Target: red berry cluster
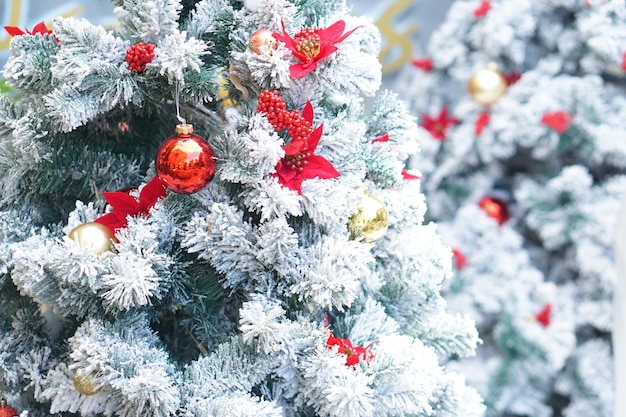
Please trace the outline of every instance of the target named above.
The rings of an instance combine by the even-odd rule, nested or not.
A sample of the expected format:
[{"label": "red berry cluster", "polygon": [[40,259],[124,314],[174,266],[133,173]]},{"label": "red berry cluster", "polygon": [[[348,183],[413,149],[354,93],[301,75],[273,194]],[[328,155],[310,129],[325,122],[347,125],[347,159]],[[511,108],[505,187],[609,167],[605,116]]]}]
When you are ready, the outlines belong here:
[{"label": "red berry cluster", "polygon": [[287,129],[289,135],[293,141],[306,141],[313,131],[312,125],[299,114],[296,110],[290,111],[286,110],[286,106],[282,98],[279,96],[277,91],[271,91],[265,90],[259,96],[259,101],[257,107],[257,112],[265,113],[268,120],[277,131]]},{"label": "red berry cluster", "polygon": [[129,70],[133,71],[142,72],[145,68],[146,64],[150,63],[154,57],[154,51],[155,45],[151,44],[145,44],[142,42],[132,45],[126,52],[126,61],[129,65]]}]

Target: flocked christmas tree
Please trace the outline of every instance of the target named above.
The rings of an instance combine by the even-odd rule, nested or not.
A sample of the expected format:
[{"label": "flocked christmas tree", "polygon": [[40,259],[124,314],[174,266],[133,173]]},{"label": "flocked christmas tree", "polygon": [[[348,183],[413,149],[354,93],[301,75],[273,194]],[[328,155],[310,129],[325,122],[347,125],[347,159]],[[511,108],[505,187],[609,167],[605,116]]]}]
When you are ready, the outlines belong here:
[{"label": "flocked christmas tree", "polygon": [[451,309],[470,314],[476,321],[483,342],[476,357],[449,365],[472,376],[471,382],[485,398],[488,416],[570,417],[613,416],[613,369],[611,347],[613,283],[616,275],[612,257],[615,219],[626,184],[626,98],[624,91],[626,76],[626,9],[623,1],[592,0],[457,0],[451,6],[446,18],[432,37],[426,50],[404,71],[398,82],[423,128],[422,150],[411,163],[423,172],[423,190],[429,203],[428,219],[439,221],[443,240],[454,248],[457,269],[444,294]]},{"label": "flocked christmas tree", "polygon": [[473,355],[478,337],[473,321],[461,315],[448,313],[440,291],[452,271],[452,250],[442,242],[434,225],[424,223],[426,205],[417,176],[406,171],[406,160],[417,151],[418,126],[392,92],[380,92],[379,33],[368,19],[352,15],[344,3],[335,1],[120,0],[115,11],[120,23],[113,28],[96,27],[84,19],[56,18],[49,28],[42,24],[30,29],[6,28],[13,36],[4,75],[11,90],[0,101],[0,172],[2,239],[0,287],[0,368],[3,377],[1,415],[232,416],[480,416],[484,407],[476,391],[466,386],[463,375],[445,370],[443,357]]}]

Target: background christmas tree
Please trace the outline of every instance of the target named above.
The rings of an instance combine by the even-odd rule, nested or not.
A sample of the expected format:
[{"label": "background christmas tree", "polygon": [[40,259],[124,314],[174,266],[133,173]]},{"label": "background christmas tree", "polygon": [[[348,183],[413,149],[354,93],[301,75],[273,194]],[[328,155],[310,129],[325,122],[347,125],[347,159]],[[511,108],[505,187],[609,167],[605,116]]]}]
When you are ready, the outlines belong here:
[{"label": "background christmas tree", "polygon": [[0,369],[2,373],[2,416],[22,415],[213,416],[480,416],[484,408],[476,391],[466,386],[463,375],[447,371],[441,364],[447,356],[471,356],[479,339],[473,321],[459,314],[448,314],[440,290],[452,270],[452,254],[433,224],[423,223],[426,206],[418,177],[405,170],[408,157],[417,151],[418,125],[393,92],[380,91],[379,33],[367,18],[352,16],[345,3],[334,1],[124,0],[117,3],[118,26],[103,28],[81,19],[55,18],[53,27],[7,28],[13,37],[4,76],[10,89],[0,100],[0,173],[2,241],[0,287]]},{"label": "background christmas tree", "polygon": [[433,35],[427,49],[400,77],[398,85],[426,132],[421,141],[422,152],[413,159],[413,166],[423,171],[423,186],[429,206],[428,219],[439,221],[444,241],[455,249],[457,270],[445,293],[452,309],[473,315],[484,343],[476,357],[449,365],[468,374],[485,399],[489,416],[613,416],[613,371],[611,345],[613,284],[615,279],[613,256],[614,224],[626,182],[624,175],[626,164],[626,101],[624,93],[626,74],[626,10],[623,1],[552,0],[548,1],[460,0],[453,4],[444,22]]}]

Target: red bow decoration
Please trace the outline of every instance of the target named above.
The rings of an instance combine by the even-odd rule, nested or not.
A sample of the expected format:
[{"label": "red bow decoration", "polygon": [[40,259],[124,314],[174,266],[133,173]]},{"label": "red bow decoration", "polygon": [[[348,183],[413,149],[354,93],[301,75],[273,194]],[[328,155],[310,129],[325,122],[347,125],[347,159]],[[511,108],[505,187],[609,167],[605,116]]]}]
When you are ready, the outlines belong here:
[{"label": "red bow decoration", "polygon": [[166,191],[159,178],[156,175],[152,180],[143,187],[140,193],[138,201],[127,193],[122,191],[114,192],[104,192],[103,196],[113,209],[113,211],[98,218],[94,221],[106,226],[115,233],[118,229],[126,227],[128,223],[127,216],[147,215],[150,209],[155,205],[158,200],[166,195]]},{"label": "red bow decoration", "polygon": [[9,26],[4,26],[4,29],[12,36],[20,36],[26,34],[34,35],[37,34],[45,35],[43,34],[52,34],[52,30],[48,29],[43,21],[35,25],[31,32],[27,29],[23,30],[17,27]]}]

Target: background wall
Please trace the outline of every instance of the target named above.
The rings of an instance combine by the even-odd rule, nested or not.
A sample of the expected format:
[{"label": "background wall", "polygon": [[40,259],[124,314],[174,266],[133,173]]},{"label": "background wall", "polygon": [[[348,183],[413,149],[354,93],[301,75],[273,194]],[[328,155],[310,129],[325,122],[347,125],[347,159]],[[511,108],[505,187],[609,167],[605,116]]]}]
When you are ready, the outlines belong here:
[{"label": "background wall", "polygon": [[[393,73],[413,57],[419,55],[423,49],[430,34],[442,20],[452,0],[445,0],[434,2],[430,0],[352,0],[351,3],[355,13],[369,15],[376,21],[382,33],[384,41],[381,57],[387,79],[393,77]],[[31,28],[40,21],[48,22],[57,15],[83,17],[97,24],[111,24],[115,22],[112,1],[106,0],[0,0],[0,26],[16,26],[22,28]],[[0,65],[3,65],[7,57],[10,38],[4,31],[0,31]]]}]

